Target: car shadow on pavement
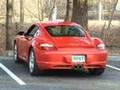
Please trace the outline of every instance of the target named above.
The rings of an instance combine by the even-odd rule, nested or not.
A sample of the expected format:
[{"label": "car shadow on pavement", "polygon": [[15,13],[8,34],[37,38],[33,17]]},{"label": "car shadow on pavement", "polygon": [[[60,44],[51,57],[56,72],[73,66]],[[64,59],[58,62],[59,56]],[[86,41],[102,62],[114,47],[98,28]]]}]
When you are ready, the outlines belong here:
[{"label": "car shadow on pavement", "polygon": [[[98,78],[98,77],[102,77],[102,75],[99,76],[92,75],[83,71],[80,71],[80,70],[47,70],[47,71],[44,71],[44,73],[43,74],[40,74],[36,76],[33,76],[33,77],[43,77],[44,78],[44,77],[62,77],[62,78],[65,77],[65,78],[95,78],[96,77]],[[28,65],[25,63],[21,65],[20,63],[19,66],[23,67],[22,69],[18,69],[25,74],[29,75],[29,69],[28,69]],[[22,70],[24,70],[24,72]],[[24,69],[23,68],[24,68]]]},{"label": "car shadow on pavement", "polygon": [[[39,76],[42,77],[40,76],[45,77],[59,77],[72,78],[70,77],[75,78],[85,78],[83,77],[87,78],[85,77],[89,78],[87,77],[91,78],[96,77],[96,76],[92,75],[91,75],[87,73],[82,71],[72,70],[50,70],[52,71],[47,71],[42,75]],[[97,76],[97,77],[99,77],[101,76]]]}]

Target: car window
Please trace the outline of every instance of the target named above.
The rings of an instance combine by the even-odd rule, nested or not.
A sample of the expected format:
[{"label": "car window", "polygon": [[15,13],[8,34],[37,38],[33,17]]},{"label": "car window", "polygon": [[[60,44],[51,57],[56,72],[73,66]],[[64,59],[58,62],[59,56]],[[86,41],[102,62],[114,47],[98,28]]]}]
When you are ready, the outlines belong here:
[{"label": "car window", "polygon": [[39,32],[39,27],[34,25],[33,26],[32,25],[26,34],[28,36],[32,36],[33,38],[35,34],[38,30]]},{"label": "car window", "polygon": [[84,37],[85,36],[85,32],[84,31],[81,27],[75,26],[49,26],[45,28],[47,29],[47,30],[50,35],[56,37]]},{"label": "car window", "polygon": [[40,36],[41,32],[39,29],[38,29],[34,35],[34,37]]}]

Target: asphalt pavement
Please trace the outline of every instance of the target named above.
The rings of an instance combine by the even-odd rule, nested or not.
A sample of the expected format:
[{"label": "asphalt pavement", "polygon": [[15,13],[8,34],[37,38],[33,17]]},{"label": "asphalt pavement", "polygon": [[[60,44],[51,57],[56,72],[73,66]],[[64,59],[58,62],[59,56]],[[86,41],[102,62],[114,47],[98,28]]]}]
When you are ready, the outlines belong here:
[{"label": "asphalt pavement", "polygon": [[40,76],[32,76],[29,74],[28,67],[26,64],[15,64],[13,59],[11,58],[13,57],[0,57],[0,90],[120,90],[120,56],[110,56],[108,61],[108,65],[103,75],[99,76],[91,76],[82,72],[72,71],[67,71],[69,72],[64,71],[62,72],[58,71],[52,72],[48,72],[47,74]]}]

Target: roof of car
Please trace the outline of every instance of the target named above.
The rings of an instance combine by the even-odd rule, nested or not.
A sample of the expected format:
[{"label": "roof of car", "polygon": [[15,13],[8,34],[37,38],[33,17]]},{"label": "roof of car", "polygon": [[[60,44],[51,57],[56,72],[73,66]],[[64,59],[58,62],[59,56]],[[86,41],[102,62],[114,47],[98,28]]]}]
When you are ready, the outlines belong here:
[{"label": "roof of car", "polygon": [[57,25],[55,26],[60,25],[79,25],[77,23],[71,22],[61,22],[53,21],[55,22],[51,21],[47,21],[49,22],[42,22],[36,23],[45,27],[48,26],[54,26]]}]

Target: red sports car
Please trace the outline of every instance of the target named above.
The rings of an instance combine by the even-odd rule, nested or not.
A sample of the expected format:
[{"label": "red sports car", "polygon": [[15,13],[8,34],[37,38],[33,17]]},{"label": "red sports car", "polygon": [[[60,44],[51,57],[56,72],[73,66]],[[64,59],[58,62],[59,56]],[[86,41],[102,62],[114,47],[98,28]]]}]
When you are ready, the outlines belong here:
[{"label": "red sports car", "polygon": [[31,75],[36,75],[46,70],[73,70],[71,69],[79,70],[83,70],[91,74],[96,75],[101,75],[104,71],[106,67],[107,59],[107,50],[105,49],[105,45],[102,40],[101,40],[98,38],[94,38],[89,35],[81,26],[75,23],[71,22],[49,22],[45,23],[41,22],[42,23],[36,23],[31,26],[28,30],[27,32],[19,32],[15,40],[14,41],[14,56],[15,62],[19,62],[24,61],[28,63],[29,67],[29,71]]}]

